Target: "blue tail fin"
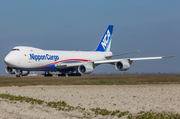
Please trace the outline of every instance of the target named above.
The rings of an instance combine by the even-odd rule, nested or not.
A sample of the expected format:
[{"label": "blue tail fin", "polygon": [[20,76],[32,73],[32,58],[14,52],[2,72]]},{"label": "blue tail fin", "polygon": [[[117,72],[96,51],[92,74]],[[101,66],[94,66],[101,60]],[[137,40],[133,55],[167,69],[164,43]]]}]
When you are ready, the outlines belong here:
[{"label": "blue tail fin", "polygon": [[96,50],[94,51],[108,52],[110,51],[111,44],[112,38],[113,29],[113,25],[109,25],[104,35],[103,36],[103,37],[100,42]]}]

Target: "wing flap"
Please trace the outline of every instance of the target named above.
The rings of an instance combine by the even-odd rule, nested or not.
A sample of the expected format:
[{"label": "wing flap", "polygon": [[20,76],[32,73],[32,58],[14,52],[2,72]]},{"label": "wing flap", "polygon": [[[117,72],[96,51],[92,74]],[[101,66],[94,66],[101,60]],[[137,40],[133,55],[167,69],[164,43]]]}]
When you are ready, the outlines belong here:
[{"label": "wing flap", "polygon": [[108,56],[104,57],[106,58],[110,58],[123,55],[134,53],[139,52],[139,50],[136,51],[132,52],[131,52],[120,54]]}]

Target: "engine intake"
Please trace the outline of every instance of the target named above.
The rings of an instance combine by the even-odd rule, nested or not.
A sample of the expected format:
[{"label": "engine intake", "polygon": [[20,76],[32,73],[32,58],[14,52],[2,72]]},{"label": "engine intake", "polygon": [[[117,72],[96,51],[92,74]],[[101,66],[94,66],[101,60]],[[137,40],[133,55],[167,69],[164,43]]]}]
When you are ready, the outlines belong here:
[{"label": "engine intake", "polygon": [[15,74],[15,69],[11,68],[12,67],[7,66],[5,69],[6,72],[10,74]]},{"label": "engine intake", "polygon": [[82,74],[88,74],[92,73],[94,68],[93,67],[93,66],[89,64],[84,64],[86,65],[80,65],[78,68],[78,72]]},{"label": "engine intake", "polygon": [[124,60],[116,62],[115,67],[117,70],[121,71],[125,71],[129,69],[130,68],[130,64],[127,60]]}]

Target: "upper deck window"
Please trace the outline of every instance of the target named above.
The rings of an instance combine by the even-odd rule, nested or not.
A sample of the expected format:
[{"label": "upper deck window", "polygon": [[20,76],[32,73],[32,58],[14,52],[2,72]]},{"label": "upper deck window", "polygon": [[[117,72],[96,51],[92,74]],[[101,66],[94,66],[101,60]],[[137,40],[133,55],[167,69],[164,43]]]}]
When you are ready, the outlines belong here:
[{"label": "upper deck window", "polygon": [[21,51],[18,49],[13,49],[10,51]]}]

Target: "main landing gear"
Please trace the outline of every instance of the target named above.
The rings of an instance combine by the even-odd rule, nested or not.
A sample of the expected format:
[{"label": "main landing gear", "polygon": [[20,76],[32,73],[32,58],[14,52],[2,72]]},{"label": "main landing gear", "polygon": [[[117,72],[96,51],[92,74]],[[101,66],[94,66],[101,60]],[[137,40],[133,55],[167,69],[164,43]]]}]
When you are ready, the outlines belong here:
[{"label": "main landing gear", "polygon": [[49,71],[45,71],[45,72],[44,76],[47,77],[52,77],[52,74],[49,73]]},{"label": "main landing gear", "polygon": [[[82,75],[78,72],[75,73],[71,72],[66,73],[68,72],[60,72],[62,73],[58,74],[58,77],[73,76],[80,76]],[[49,71],[45,71],[45,72],[44,76],[47,77],[52,77],[53,76]],[[56,73],[56,75],[57,75],[57,74]]]},{"label": "main landing gear", "polygon": [[60,77],[61,75],[62,77],[67,75],[65,74],[67,73],[62,73],[57,75]]},{"label": "main landing gear", "polygon": [[79,73],[60,73],[62,74],[58,74],[58,76],[81,76],[81,74]]},{"label": "main landing gear", "polygon": [[81,76],[81,74],[79,73],[71,73],[66,75],[70,76]]}]

